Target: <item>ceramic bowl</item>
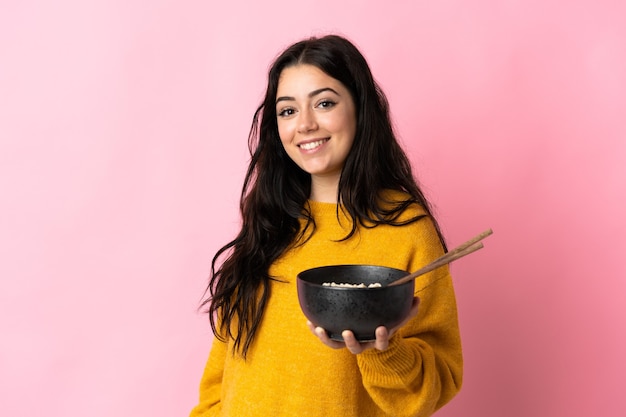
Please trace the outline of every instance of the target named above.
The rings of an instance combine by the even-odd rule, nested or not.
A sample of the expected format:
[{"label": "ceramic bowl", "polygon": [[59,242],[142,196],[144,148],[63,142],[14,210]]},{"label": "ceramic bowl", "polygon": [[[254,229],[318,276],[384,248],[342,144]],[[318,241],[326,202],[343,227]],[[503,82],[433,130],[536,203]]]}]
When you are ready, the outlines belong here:
[{"label": "ceramic bowl", "polygon": [[[375,340],[375,329],[379,326],[384,326],[390,329],[401,323],[409,314],[414,296],[414,280],[395,286],[385,286],[389,283],[408,274],[406,271],[382,266],[366,265],[332,265],[319,267],[300,272],[297,276],[297,289],[300,306],[305,316],[315,325],[324,328],[333,340],[343,340],[341,334],[343,330],[351,330],[359,341],[368,341]],[[323,285],[333,283],[339,284],[365,284],[380,283],[382,287],[364,288]]]}]

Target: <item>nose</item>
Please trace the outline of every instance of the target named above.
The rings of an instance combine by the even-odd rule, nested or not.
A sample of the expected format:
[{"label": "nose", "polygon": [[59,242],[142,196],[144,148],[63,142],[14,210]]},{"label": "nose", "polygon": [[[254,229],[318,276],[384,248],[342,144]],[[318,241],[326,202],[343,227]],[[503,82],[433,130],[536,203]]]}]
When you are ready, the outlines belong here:
[{"label": "nose", "polygon": [[303,133],[310,132],[316,130],[318,127],[315,115],[312,109],[304,108],[306,109],[301,110],[299,115],[298,124],[298,132]]}]

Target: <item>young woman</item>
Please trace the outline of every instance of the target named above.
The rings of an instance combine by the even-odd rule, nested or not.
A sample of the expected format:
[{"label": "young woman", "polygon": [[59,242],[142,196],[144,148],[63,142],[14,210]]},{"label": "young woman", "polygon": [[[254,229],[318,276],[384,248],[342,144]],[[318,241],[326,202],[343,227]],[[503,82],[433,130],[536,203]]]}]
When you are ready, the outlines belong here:
[{"label": "young woman", "polygon": [[249,138],[251,157],[241,196],[242,227],[237,237],[219,250],[212,261],[212,273],[203,305],[207,307],[215,337],[200,386],[200,399],[190,416],[379,417],[428,416],[445,404],[459,391],[462,379],[462,355],[454,290],[447,266],[432,272],[425,280],[441,279],[417,295],[409,318],[396,329],[377,328],[375,342],[359,343],[348,328],[342,333],[344,343],[329,339],[325,331],[307,322],[299,307],[295,283],[298,272],[315,267],[334,264],[373,264],[414,271],[444,253],[446,246],[428,203],[414,179],[410,164],[394,135],[385,96],[376,83],[362,54],[346,38],[330,35],[294,43],[277,58],[270,69],[265,100],[255,113]]}]

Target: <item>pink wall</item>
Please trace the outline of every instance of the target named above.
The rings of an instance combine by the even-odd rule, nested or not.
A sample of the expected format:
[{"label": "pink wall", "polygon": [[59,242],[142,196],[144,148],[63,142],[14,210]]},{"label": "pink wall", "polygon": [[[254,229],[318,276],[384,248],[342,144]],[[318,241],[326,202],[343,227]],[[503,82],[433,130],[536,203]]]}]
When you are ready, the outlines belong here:
[{"label": "pink wall", "polygon": [[26,1],[0,3],[0,416],[181,416],[191,409],[210,342],[206,319],[195,310],[205,283],[210,257],[237,229],[237,199],[247,159],[246,138],[251,116],[262,94],[266,67],[280,48],[305,35],[336,31],[350,37],[362,48],[391,101],[397,127],[440,214],[451,245],[491,226],[494,230],[483,251],[454,265],[466,358],[466,374],[463,392],[438,416],[578,416],[626,416],[623,377],[626,373],[625,249],[626,169],[626,7],[619,1],[372,1],[224,2],[156,0],[148,1]]}]

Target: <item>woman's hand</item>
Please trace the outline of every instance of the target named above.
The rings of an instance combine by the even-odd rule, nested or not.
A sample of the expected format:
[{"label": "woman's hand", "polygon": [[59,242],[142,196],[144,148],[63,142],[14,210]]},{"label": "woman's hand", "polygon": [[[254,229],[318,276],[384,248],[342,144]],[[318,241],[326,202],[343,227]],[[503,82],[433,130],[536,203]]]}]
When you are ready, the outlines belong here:
[{"label": "woman's hand", "polygon": [[378,327],[375,332],[376,338],[374,341],[359,343],[351,330],[345,330],[342,332],[343,342],[330,339],[324,328],[316,327],[308,320],[307,325],[312,332],[319,338],[322,343],[334,349],[347,348],[352,354],[358,354],[369,349],[376,349],[382,351],[387,349],[391,338],[396,332],[400,328],[411,319],[416,316],[418,312],[419,298],[414,297],[410,312],[405,320],[394,328],[390,330],[383,326]]}]

